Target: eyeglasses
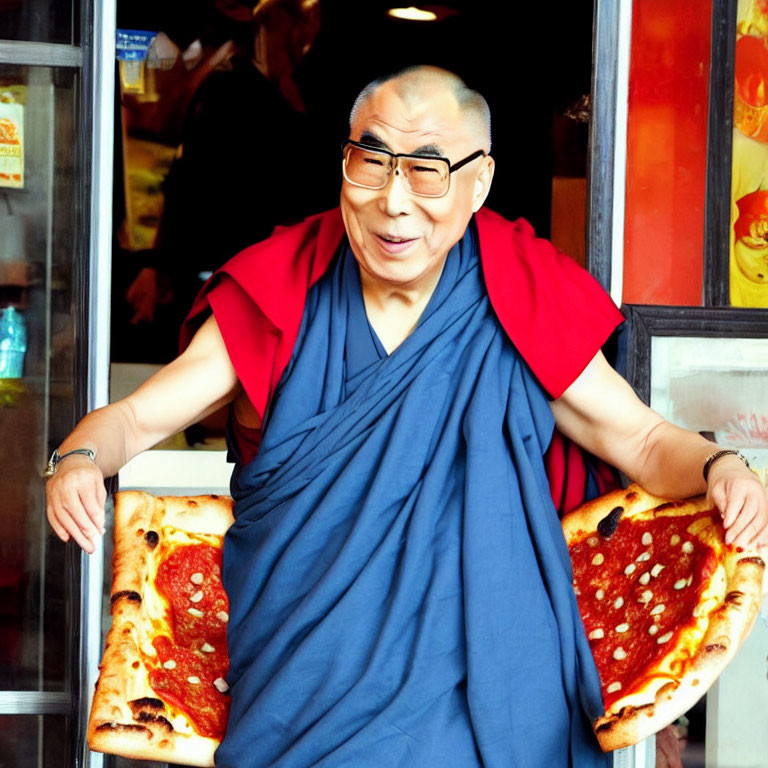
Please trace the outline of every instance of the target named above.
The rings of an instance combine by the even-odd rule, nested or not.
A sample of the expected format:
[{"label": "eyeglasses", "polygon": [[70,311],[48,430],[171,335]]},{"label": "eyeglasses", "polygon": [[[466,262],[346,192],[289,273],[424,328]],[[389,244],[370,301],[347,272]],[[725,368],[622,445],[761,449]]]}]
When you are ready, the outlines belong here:
[{"label": "eyeglasses", "polygon": [[401,154],[370,146],[349,139],[342,145],[343,157],[343,176],[350,184],[369,189],[381,189],[386,186],[392,172],[401,173],[410,191],[415,195],[436,198],[442,197],[448,192],[450,185],[450,175],[477,158],[486,155],[485,150],[478,150],[452,165],[447,158],[433,155],[417,155]]}]

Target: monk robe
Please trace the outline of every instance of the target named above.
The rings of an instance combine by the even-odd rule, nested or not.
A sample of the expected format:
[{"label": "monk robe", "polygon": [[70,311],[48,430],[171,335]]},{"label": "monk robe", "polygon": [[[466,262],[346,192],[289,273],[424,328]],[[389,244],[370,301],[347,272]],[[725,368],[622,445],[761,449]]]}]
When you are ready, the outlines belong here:
[{"label": "monk robe", "polygon": [[474,226],[448,256],[438,285],[414,332],[388,356],[365,318],[357,265],[345,241],[308,293],[292,353],[265,408],[260,453],[236,467],[232,483],[236,520],[225,541],[223,579],[230,598],[231,716],[227,734],[217,754],[217,766],[310,766],[606,766],[589,724],[602,710],[599,682],[573,594],[569,559],[550,494],[542,457],[554,429],[546,392],[499,321],[489,298]]}]

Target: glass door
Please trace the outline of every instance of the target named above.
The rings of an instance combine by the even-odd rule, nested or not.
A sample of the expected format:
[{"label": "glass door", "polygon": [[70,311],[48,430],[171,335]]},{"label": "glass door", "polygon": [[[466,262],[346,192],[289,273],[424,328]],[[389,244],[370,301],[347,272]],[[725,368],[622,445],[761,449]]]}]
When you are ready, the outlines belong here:
[{"label": "glass door", "polygon": [[4,535],[0,543],[0,764],[18,768],[83,764],[83,711],[94,673],[90,647],[99,645],[98,635],[92,640],[89,618],[92,572],[101,573],[100,554],[88,561],[73,545],[60,543],[46,522],[42,469],[50,453],[87,409],[105,402],[106,378],[98,359],[108,355],[98,350],[107,328],[97,299],[106,276],[100,265],[109,263],[109,239],[103,251],[103,224],[97,206],[111,145],[102,143],[100,88],[105,87],[101,48],[95,44],[104,30],[105,5],[71,0],[21,0],[4,6],[0,19],[0,177],[0,434],[0,496],[4,503]]}]

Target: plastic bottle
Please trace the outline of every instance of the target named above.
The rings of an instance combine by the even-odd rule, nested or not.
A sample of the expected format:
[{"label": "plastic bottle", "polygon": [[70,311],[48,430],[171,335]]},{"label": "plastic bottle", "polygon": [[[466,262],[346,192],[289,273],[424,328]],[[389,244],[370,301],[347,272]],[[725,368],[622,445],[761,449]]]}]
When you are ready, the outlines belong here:
[{"label": "plastic bottle", "polygon": [[23,374],[24,357],[26,352],[27,342],[26,323],[23,315],[12,305],[2,310],[0,318],[0,379],[22,378]]}]

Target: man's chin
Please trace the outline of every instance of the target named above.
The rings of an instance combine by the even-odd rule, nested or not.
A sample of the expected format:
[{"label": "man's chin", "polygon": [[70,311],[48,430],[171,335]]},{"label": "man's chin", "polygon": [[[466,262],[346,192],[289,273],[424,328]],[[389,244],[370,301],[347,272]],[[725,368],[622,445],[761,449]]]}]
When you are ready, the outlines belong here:
[{"label": "man's chin", "polygon": [[406,289],[411,288],[417,288],[419,284],[427,278],[429,272],[429,268],[418,268],[411,262],[404,259],[400,260],[394,259],[387,259],[383,264],[381,260],[373,262],[369,261],[362,266],[369,278],[380,285]]}]

